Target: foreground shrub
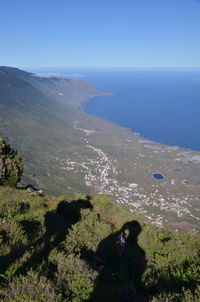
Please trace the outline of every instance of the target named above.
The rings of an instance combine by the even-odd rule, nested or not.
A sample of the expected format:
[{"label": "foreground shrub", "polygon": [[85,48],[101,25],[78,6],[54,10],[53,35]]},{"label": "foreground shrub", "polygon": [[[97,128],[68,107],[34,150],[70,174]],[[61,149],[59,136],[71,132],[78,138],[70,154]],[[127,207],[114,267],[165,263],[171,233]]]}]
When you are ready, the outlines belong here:
[{"label": "foreground shrub", "polygon": [[57,295],[53,286],[53,285],[46,277],[42,276],[41,277],[32,271],[31,271],[25,276],[20,276],[15,279],[9,284],[8,288],[4,290],[2,295],[5,302],[21,302],[25,301],[38,302],[57,302],[61,301],[59,295]]},{"label": "foreground shrub", "polygon": [[79,222],[72,226],[67,237],[63,244],[63,246],[66,252],[70,254],[71,253],[78,253],[84,248],[94,251],[96,251],[98,245],[101,241],[112,233],[112,227],[110,224],[103,222],[99,221],[98,216],[96,213],[91,212],[88,210],[83,210],[82,213],[82,218]]},{"label": "foreground shrub", "polygon": [[12,201],[8,200],[10,201],[3,202],[5,203],[0,204],[0,218],[2,218],[11,219],[17,215],[19,215],[25,213],[30,207],[28,203]]},{"label": "foreground shrub", "polygon": [[62,292],[64,297],[70,301],[75,302],[88,301],[91,294],[94,289],[94,281],[97,276],[97,273],[88,267],[88,266],[80,257],[73,254],[67,256],[62,252],[57,252],[55,249],[51,254],[49,258],[57,267],[57,272],[55,276],[55,280],[58,288]]},{"label": "foreground shrub", "polygon": [[0,218],[0,234],[2,234],[1,239],[2,241],[11,247],[17,246],[21,244],[26,244],[27,242],[27,237],[24,231],[22,226],[17,222],[13,220],[8,219],[4,219]]},{"label": "foreground shrub", "polygon": [[149,302],[199,302],[200,300],[200,288],[199,285],[195,291],[185,290],[183,287],[182,292],[182,293],[170,293],[163,292],[158,295],[156,295],[149,300]]}]

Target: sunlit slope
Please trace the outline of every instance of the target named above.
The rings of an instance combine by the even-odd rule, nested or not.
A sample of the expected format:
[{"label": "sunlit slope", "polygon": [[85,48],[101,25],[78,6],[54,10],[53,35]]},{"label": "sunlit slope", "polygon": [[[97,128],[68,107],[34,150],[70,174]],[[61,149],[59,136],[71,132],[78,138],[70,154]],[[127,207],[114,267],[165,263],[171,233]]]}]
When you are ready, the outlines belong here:
[{"label": "sunlit slope", "polygon": [[[5,138],[9,138],[9,142],[19,150],[23,157],[25,164],[25,180],[34,182],[40,186],[45,188],[49,188],[51,192],[57,192],[65,186],[72,187],[72,191],[84,189],[80,184],[77,176],[67,178],[66,173],[63,175],[63,170],[58,171],[58,166],[56,162],[56,156],[60,149],[71,146],[81,145],[81,133],[73,130],[73,122],[82,115],[82,113],[56,100],[45,94],[40,90],[32,85],[27,80],[31,75],[17,69],[1,67],[0,71],[0,133]],[[73,154],[73,150],[70,152]],[[38,175],[36,178],[34,175]]]},{"label": "sunlit slope", "polygon": [[13,77],[14,76],[28,83],[33,87],[37,88],[44,93],[54,99],[70,106],[74,108],[78,107],[82,102],[86,100],[102,94],[102,92],[93,87],[86,82],[77,80],[71,80],[62,78],[52,77],[44,77],[38,76],[34,74],[20,70],[16,68],[6,67],[1,67],[1,71],[7,74],[7,79],[5,77],[4,81],[6,81],[9,76]]}]

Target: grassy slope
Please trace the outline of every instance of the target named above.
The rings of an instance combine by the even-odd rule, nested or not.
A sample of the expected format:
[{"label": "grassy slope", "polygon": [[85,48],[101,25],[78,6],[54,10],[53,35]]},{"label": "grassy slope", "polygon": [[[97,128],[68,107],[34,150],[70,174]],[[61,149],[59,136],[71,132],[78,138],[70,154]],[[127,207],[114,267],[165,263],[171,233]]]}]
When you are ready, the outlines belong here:
[{"label": "grassy slope", "polygon": [[[133,139],[133,135],[126,130],[111,123],[90,116],[53,99],[49,96],[54,94],[55,82],[63,86],[67,82],[65,100],[68,104],[75,99],[79,103],[73,103],[76,106],[90,95],[90,97],[94,96],[97,91],[93,88],[78,81],[72,81],[73,84],[68,85],[68,80],[50,79],[40,78],[34,77],[30,74],[20,70],[6,67],[0,69],[0,117],[1,123],[0,132],[1,136],[8,139],[9,143],[19,151],[23,158],[25,165],[24,183],[28,182],[33,183],[53,194],[58,194],[62,192],[70,194],[74,194],[74,192],[80,192],[92,194],[96,191],[92,188],[86,188],[84,184],[84,179],[82,174],[67,173],[61,169],[55,157],[60,156],[60,150],[64,159],[67,155],[72,161],[75,157],[75,153],[79,153],[83,160],[84,156],[91,159],[93,156],[93,151],[85,147],[85,136],[83,132],[74,130],[73,124],[77,119],[81,124],[81,128],[89,129],[93,128],[97,132],[94,137],[94,145],[98,148],[104,148],[110,155],[114,156],[125,157],[120,155],[123,151],[124,141],[127,138]],[[120,147],[115,148],[115,144],[120,144]],[[48,95],[44,94],[48,91],[50,91]],[[40,87],[41,90],[35,87]]]},{"label": "grassy slope", "polygon": [[[200,238],[199,234],[179,233],[172,233],[143,223],[139,217],[116,206],[103,195],[91,199],[83,195],[76,196],[72,202],[62,195],[58,198],[47,196],[42,197],[24,190],[18,190],[7,187],[0,187],[0,291],[0,299],[7,301],[77,301],[130,301],[131,296],[134,301],[150,301],[154,302],[175,301],[190,301],[197,302],[200,296],[199,279],[200,274],[199,249]],[[119,256],[119,246],[117,242],[118,235],[123,228],[125,229],[126,243],[122,251],[122,256]]]},{"label": "grassy slope", "polygon": [[[61,103],[57,102],[52,98],[30,84],[28,82],[30,75],[17,69],[6,69],[0,69],[0,105],[1,135],[6,138],[9,138],[9,142],[18,149],[23,156],[26,168],[25,173],[25,181],[31,181],[44,188],[48,188],[52,194],[63,190],[66,192],[65,183],[72,187],[72,191],[84,191],[84,186],[80,184],[78,177],[71,178],[61,171],[58,177],[58,167],[55,158],[59,149],[71,146],[81,145],[81,133],[73,131],[73,121],[80,118],[84,114]],[[73,88],[70,95],[76,98],[80,91]],[[88,92],[87,96],[94,94]],[[35,175],[39,175],[36,180]],[[81,91],[85,90],[82,87]]]}]

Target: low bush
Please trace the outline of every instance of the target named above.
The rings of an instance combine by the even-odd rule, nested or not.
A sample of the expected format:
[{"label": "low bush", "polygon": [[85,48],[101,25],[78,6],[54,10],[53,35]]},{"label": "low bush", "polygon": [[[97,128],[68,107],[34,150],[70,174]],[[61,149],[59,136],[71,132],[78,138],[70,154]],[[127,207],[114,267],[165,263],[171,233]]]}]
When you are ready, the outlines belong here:
[{"label": "low bush", "polygon": [[53,285],[46,277],[42,276],[40,276],[36,273],[32,271],[30,271],[27,275],[23,276],[21,275],[13,280],[14,281],[9,282],[8,287],[4,290],[3,290],[1,295],[4,301],[7,302],[43,302],[57,302],[61,301],[61,297],[56,292]]}]

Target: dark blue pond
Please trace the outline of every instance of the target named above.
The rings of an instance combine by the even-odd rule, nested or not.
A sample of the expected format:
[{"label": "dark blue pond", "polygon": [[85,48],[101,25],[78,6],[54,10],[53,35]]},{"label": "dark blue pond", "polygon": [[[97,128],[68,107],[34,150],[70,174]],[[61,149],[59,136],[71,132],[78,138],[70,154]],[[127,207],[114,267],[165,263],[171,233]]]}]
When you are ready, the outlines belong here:
[{"label": "dark blue pond", "polygon": [[153,173],[153,177],[157,179],[163,179],[165,177],[161,174],[156,174],[158,173],[154,174]]}]

